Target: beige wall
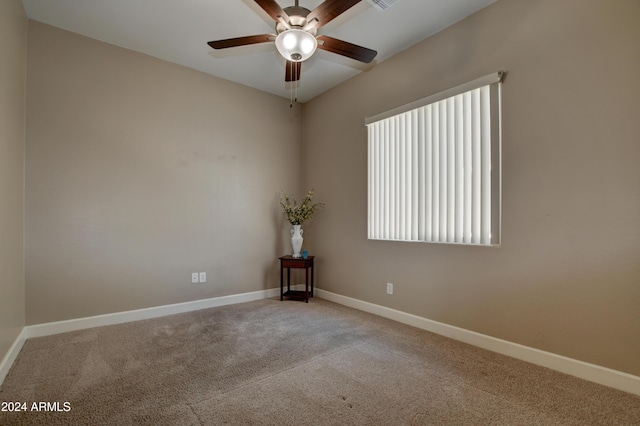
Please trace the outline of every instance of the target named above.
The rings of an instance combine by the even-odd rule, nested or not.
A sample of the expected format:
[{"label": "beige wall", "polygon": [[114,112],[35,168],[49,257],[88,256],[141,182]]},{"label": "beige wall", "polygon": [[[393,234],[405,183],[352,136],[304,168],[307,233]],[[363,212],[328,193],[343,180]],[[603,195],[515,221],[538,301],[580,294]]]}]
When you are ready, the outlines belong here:
[{"label": "beige wall", "polygon": [[25,135],[25,80],[27,45],[27,20],[22,4],[19,0],[2,0],[0,4],[0,79],[0,361],[2,360],[25,325],[25,295],[23,239],[24,207],[24,157]]},{"label": "beige wall", "polygon": [[[636,0],[502,0],[304,105],[305,183],[328,205],[316,221],[309,242],[318,258],[318,284],[323,289],[558,354],[634,374],[640,375],[640,119],[640,3]],[[501,248],[374,241],[366,239],[366,132],[364,118],[501,69],[509,72],[503,86],[503,220]],[[395,294],[389,297],[385,292],[387,281],[395,283]]]},{"label": "beige wall", "polygon": [[[179,66],[35,22],[30,22],[28,60],[26,210],[26,300],[28,325],[274,288],[278,285],[277,257],[283,253],[287,230],[278,205],[279,190],[299,191],[301,148],[301,107],[290,109],[287,100]],[[208,283],[191,285],[191,272],[207,272]]]}]

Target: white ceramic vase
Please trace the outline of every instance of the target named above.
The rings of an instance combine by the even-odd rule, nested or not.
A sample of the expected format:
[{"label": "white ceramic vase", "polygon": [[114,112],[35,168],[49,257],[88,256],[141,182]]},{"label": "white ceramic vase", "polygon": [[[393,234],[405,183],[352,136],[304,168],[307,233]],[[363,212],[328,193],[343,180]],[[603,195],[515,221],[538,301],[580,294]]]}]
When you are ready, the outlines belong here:
[{"label": "white ceramic vase", "polygon": [[292,225],[293,227],[290,232],[292,236],[291,241],[293,252],[292,257],[301,257],[301,250],[303,242],[303,230],[301,229],[301,225]]}]

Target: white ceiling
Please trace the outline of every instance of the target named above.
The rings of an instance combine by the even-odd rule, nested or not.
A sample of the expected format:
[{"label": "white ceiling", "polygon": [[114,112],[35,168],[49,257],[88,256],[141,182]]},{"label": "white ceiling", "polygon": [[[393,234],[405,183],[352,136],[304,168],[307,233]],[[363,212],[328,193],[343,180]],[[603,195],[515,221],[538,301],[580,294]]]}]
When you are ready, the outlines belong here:
[{"label": "white ceiling", "polygon": [[[273,20],[252,0],[23,0],[28,18],[175,63],[287,98],[290,96],[290,85],[284,82],[285,64],[272,43],[261,44],[214,51],[205,43],[212,40],[275,32]],[[327,90],[496,1],[492,0],[399,0],[383,12],[366,0],[361,2],[319,30],[319,34],[324,34],[379,51],[376,59],[368,65],[329,52],[318,50],[314,56],[302,64],[302,73],[298,88],[298,101],[305,102]],[[323,0],[299,0],[300,5],[313,11]],[[294,5],[294,0],[277,0],[282,8]]]}]

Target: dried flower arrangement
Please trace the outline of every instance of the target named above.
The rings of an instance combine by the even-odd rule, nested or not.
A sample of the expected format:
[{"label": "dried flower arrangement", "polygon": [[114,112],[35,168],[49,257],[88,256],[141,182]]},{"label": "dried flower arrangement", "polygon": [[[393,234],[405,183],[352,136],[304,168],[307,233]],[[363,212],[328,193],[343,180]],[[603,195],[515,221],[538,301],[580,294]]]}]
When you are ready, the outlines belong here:
[{"label": "dried flower arrangement", "polygon": [[302,225],[304,222],[312,220],[317,211],[325,205],[322,203],[312,203],[312,198],[314,193],[313,189],[308,191],[300,205],[298,205],[294,196],[290,196],[283,192],[281,196],[281,201],[280,203],[289,222],[293,225]]}]

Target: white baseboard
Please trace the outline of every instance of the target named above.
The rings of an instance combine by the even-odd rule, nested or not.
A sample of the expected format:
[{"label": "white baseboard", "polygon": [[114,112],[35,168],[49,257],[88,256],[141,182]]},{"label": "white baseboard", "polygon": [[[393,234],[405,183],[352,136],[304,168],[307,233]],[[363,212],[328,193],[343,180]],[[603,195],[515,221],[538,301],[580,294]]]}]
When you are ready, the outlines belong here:
[{"label": "white baseboard", "polygon": [[640,377],[544,351],[457,327],[431,320],[411,314],[319,289],[314,289],[318,297],[327,300],[406,324],[498,353],[548,368],[583,379],[637,395],[640,395]]},{"label": "white baseboard", "polygon": [[18,336],[0,363],[0,384],[1,386],[15,360],[20,352],[27,338],[25,328],[23,328]]},{"label": "white baseboard", "polygon": [[39,337],[96,327],[154,318],[193,311],[269,298],[279,296],[280,288],[272,289],[206,299],[148,308],[69,320],[26,326],[26,338]]}]

